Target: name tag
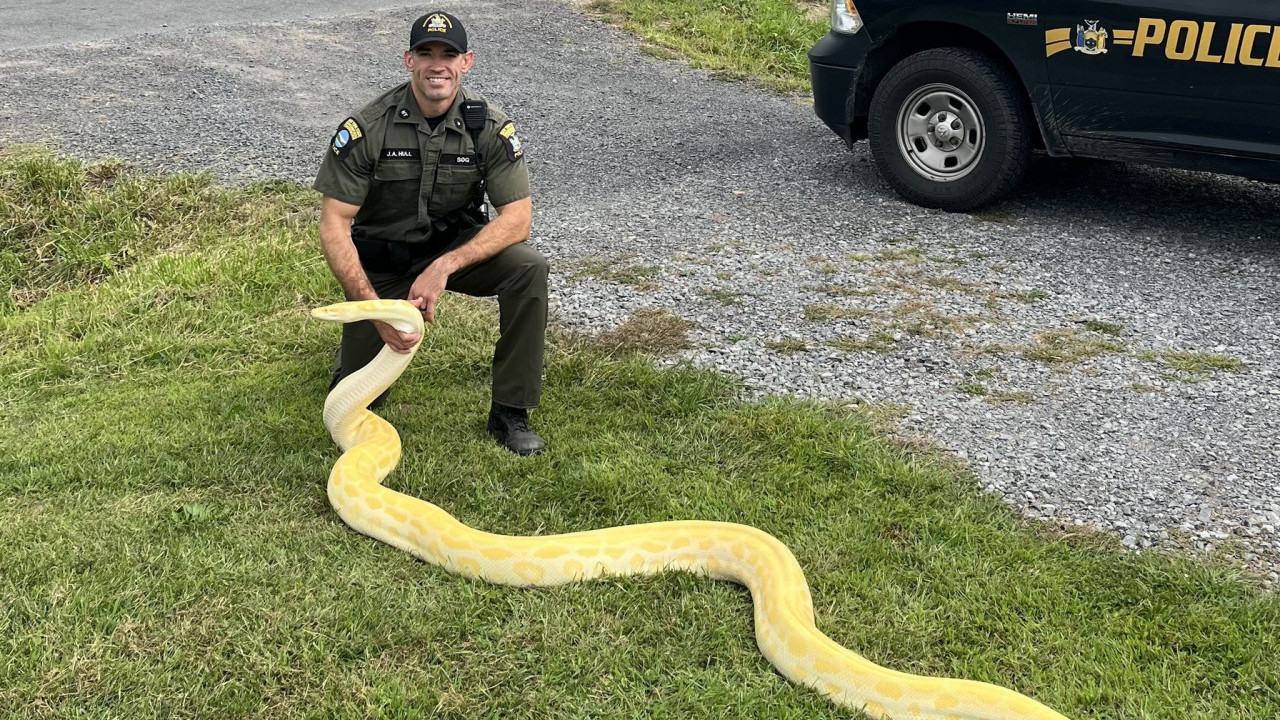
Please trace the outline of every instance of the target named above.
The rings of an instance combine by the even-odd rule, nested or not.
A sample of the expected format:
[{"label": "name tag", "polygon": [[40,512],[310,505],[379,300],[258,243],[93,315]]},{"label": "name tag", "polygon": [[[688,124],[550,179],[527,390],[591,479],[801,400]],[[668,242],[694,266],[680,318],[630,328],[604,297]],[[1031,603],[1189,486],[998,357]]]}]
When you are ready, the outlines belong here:
[{"label": "name tag", "polygon": [[441,154],[440,159],[440,165],[465,166],[476,166],[476,160],[474,155]]},{"label": "name tag", "polygon": [[380,160],[420,160],[420,150],[417,148],[385,148],[381,150]]}]

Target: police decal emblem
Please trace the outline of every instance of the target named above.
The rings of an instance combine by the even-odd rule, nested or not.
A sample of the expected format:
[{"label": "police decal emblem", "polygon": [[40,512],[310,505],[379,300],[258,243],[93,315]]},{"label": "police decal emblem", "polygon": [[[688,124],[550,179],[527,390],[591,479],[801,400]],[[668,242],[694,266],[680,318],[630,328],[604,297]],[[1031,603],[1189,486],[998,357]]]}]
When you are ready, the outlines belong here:
[{"label": "police decal emblem", "polygon": [[1099,55],[1107,52],[1108,30],[1098,27],[1100,21],[1085,19],[1083,24],[1077,25],[1075,35],[1074,50],[1090,55]]},{"label": "police decal emblem", "polygon": [[498,133],[504,144],[506,151],[509,160],[513,162],[523,156],[522,144],[516,134],[516,129],[513,121],[507,121],[502,127]]},{"label": "police decal emblem", "polygon": [[339,159],[344,159],[357,144],[363,139],[364,133],[357,121],[353,118],[348,118],[339,127],[332,140],[332,150]]}]

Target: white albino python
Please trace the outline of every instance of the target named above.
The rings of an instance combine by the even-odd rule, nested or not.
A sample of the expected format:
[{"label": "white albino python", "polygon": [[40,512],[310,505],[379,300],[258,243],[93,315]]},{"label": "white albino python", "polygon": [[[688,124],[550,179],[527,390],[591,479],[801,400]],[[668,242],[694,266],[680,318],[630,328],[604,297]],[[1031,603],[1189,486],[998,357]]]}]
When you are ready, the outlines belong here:
[{"label": "white albino python", "polygon": [[[1063,715],[1010,689],[975,681],[917,676],[884,668],[837,644],[816,629],[809,588],[797,560],[783,543],[759,529],[734,523],[701,521],[659,522],[540,537],[501,536],[471,529],[434,504],[381,487],[382,480],[397,466],[402,450],[397,430],[364,407],[398,378],[414,356],[385,348],[368,366],[344,379],[329,393],[324,406],[323,421],[343,453],[331,470],[327,494],[341,518],[355,530],[467,577],[516,586],[550,586],[595,578],[602,575],[655,574],[672,568],[692,571],[745,585],[753,596],[756,642],[767,659],[792,681],[817,689],[839,704],[896,720],[1067,720]],[[404,332],[423,333],[421,311],[405,301],[378,300],[340,303],[312,310],[313,317],[334,321],[382,320]]]}]

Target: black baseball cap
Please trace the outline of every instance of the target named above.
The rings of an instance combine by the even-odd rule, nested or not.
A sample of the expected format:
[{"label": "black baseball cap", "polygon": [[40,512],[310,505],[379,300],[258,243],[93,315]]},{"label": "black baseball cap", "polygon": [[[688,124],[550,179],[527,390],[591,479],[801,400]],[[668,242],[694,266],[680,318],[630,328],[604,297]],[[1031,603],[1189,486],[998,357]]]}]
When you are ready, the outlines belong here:
[{"label": "black baseball cap", "polygon": [[430,42],[439,42],[449,46],[461,53],[467,52],[467,36],[466,31],[461,21],[451,14],[443,12],[433,12],[422,16],[415,21],[411,29],[409,41],[409,50],[416,50]]}]

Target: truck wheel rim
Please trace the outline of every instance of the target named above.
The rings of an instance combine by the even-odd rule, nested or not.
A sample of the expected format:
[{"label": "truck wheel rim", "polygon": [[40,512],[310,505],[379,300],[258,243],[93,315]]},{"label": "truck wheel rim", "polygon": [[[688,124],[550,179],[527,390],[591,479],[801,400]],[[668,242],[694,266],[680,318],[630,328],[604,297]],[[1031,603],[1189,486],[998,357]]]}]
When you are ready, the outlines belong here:
[{"label": "truck wheel rim", "polygon": [[976,167],[985,147],[986,128],[981,114],[969,96],[954,86],[937,83],[921,87],[911,94],[900,106],[897,125],[897,140],[900,152],[914,171],[924,177],[937,182],[955,181],[967,175]]}]

